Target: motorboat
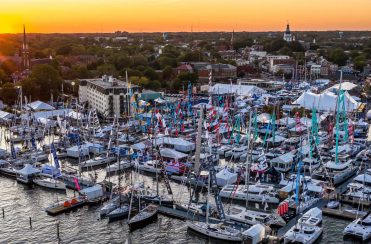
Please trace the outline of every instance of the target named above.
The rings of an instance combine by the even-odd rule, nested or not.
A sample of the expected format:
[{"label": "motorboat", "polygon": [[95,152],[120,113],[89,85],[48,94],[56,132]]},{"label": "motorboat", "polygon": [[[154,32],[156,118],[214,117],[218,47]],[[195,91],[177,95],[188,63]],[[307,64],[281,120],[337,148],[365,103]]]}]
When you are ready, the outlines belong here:
[{"label": "motorboat", "polygon": [[188,228],[199,233],[212,238],[227,241],[236,241],[241,242],[243,239],[241,231],[238,230],[228,226],[226,226],[222,223],[216,224],[212,224],[203,222],[195,221],[186,221]]},{"label": "motorboat", "polygon": [[356,173],[357,169],[357,168],[352,165],[352,161],[348,160],[347,162],[339,162],[337,163],[332,161],[328,161],[325,165],[326,170],[322,167],[317,168],[313,173],[313,177],[316,179],[325,180],[330,179],[334,185],[338,185],[343,182],[350,178],[350,177]]},{"label": "motorboat", "polygon": [[332,200],[334,201],[329,201],[326,205],[327,208],[334,209],[338,208],[340,204],[340,202],[338,201]]},{"label": "motorboat", "polygon": [[370,240],[371,236],[371,212],[370,212],[365,216],[357,219],[352,222],[344,229],[343,233],[345,236],[349,236],[361,239],[362,241],[366,241]]},{"label": "motorboat", "polygon": [[302,168],[305,172],[311,172],[316,169],[320,166],[320,162],[317,159],[313,158],[312,158],[307,157],[302,160],[303,165]]}]

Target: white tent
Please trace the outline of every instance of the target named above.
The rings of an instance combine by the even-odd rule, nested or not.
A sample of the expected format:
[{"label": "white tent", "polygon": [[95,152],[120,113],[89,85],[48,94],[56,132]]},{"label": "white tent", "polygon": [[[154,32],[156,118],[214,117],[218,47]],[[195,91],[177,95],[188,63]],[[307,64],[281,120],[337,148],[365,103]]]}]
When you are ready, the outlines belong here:
[{"label": "white tent", "polygon": [[33,110],[52,110],[56,109],[52,106],[44,102],[40,101],[37,101],[30,103],[25,106]]},{"label": "white tent", "polygon": [[265,90],[256,86],[249,85],[245,85],[239,84],[241,85],[221,84],[215,84],[215,85],[209,88],[209,93],[222,95],[223,94],[235,94],[241,96],[245,96],[252,97],[253,95],[260,96],[263,94],[268,93]]},{"label": "white tent", "polygon": [[349,91],[355,88],[356,86],[357,88],[357,85],[353,83],[349,82],[342,82],[341,84],[337,84],[325,90],[328,91],[332,91],[336,90],[335,91],[339,90],[340,86],[342,90]]},{"label": "white tent", "polygon": [[[297,104],[307,109],[311,109],[316,108],[317,110],[326,111],[335,111],[336,109],[337,104],[338,96],[330,92],[325,92],[321,94],[316,94],[307,91],[302,94],[297,100],[293,102],[293,104]],[[359,104],[350,96],[348,92],[345,92],[345,106],[347,111],[352,111],[358,108]]]},{"label": "white tent", "polygon": [[225,168],[216,174],[217,185],[220,186],[224,186],[228,184],[234,184],[237,180],[237,173],[234,173],[230,172],[225,166]]}]

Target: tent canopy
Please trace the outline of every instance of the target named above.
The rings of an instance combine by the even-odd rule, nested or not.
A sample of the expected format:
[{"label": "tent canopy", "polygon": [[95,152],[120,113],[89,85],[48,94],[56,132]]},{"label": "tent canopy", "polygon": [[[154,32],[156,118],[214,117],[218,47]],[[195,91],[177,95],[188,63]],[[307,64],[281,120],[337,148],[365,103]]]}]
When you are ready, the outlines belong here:
[{"label": "tent canopy", "polygon": [[241,96],[246,96],[251,97],[254,95],[260,96],[265,93],[268,93],[265,90],[256,86],[248,85],[243,85],[219,84],[215,84],[215,85],[209,88],[209,93],[213,94],[217,94],[221,95],[226,94],[235,94]]},{"label": "tent canopy", "polygon": [[26,105],[26,107],[31,109],[34,110],[52,110],[56,109],[52,106],[44,102],[40,101],[36,101],[31,103],[30,103]]},{"label": "tent canopy", "polygon": [[[316,108],[317,110],[326,111],[335,111],[337,106],[338,96],[330,92],[325,92],[321,94],[317,94],[307,91],[306,90],[295,102],[294,100],[293,104],[297,104],[307,109],[311,109]],[[345,97],[345,109],[349,112],[357,109],[359,105],[349,94],[350,93],[346,92],[344,93]]]}]

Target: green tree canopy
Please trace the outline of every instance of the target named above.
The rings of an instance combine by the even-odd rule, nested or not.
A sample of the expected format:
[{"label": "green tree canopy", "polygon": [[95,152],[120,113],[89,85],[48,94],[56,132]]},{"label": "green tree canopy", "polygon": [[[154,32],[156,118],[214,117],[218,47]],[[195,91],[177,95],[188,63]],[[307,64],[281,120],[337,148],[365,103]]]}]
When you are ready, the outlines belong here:
[{"label": "green tree canopy", "polygon": [[339,48],[338,48],[330,51],[329,56],[329,60],[335,63],[340,66],[341,66],[345,65],[347,60],[348,60],[348,56],[346,54],[343,49]]},{"label": "green tree canopy", "polygon": [[34,94],[26,94],[30,91],[25,90],[25,95],[27,96],[31,95],[33,98],[38,99],[45,101],[49,100],[52,93],[55,98],[58,94],[63,81],[60,76],[58,71],[53,66],[46,64],[40,64],[42,65],[37,65],[32,68],[31,74],[28,79],[29,84],[34,85],[35,89],[29,90],[36,93]]},{"label": "green tree canopy", "polygon": [[17,96],[17,92],[16,88],[15,88],[13,83],[6,83],[1,87],[0,91],[0,95],[1,99],[4,103],[8,105],[12,105],[16,103]]}]

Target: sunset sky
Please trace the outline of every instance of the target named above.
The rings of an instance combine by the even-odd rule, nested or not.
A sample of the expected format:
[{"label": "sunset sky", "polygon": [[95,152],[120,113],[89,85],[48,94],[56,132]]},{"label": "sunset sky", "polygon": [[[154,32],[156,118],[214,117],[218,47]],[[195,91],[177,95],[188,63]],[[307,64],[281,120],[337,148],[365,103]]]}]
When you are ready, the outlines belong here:
[{"label": "sunset sky", "polygon": [[25,24],[28,32],[46,33],[63,32],[112,32],[118,30],[133,32],[174,31],[191,31],[191,26],[195,32],[204,31],[255,31],[283,30],[288,20],[293,30],[371,30],[371,0],[354,0],[350,1],[336,0],[311,0],[307,1],[297,0],[0,0],[0,33],[17,33],[22,31],[22,25]]}]

